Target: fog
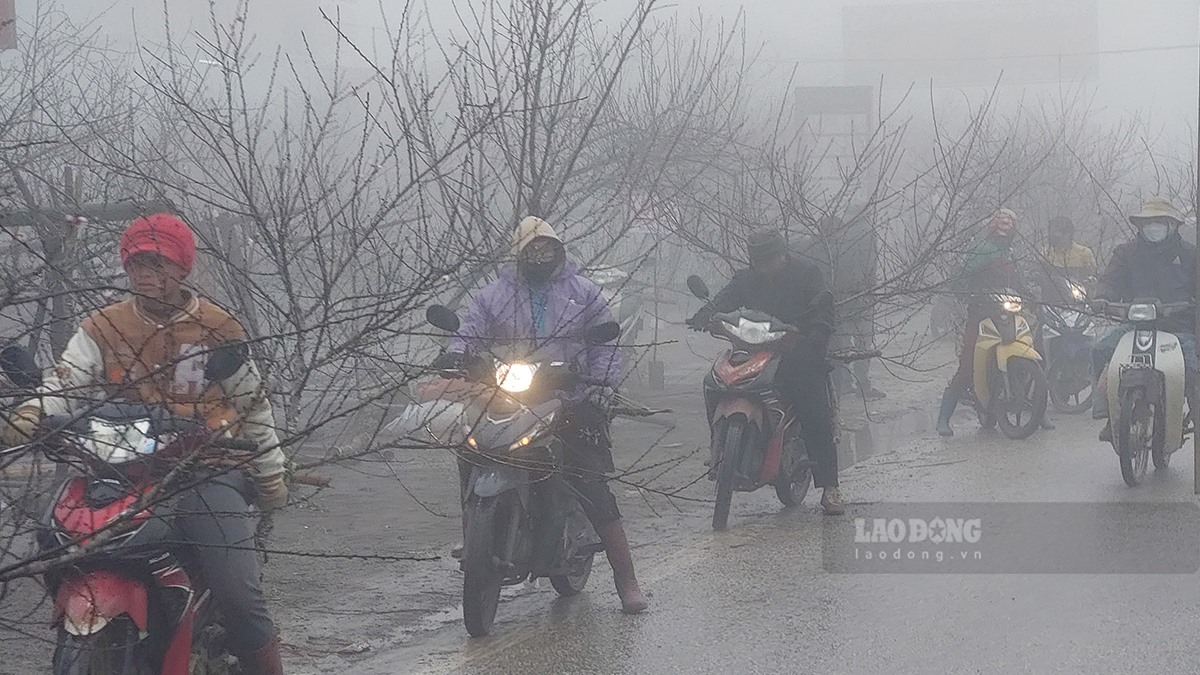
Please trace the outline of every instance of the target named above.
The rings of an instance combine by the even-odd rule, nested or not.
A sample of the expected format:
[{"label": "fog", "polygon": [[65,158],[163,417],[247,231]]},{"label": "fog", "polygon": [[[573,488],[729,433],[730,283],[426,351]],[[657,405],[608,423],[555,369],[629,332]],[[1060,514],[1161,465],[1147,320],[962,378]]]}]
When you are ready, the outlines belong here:
[{"label": "fog", "polygon": [[[654,14],[659,19],[673,14],[692,22],[702,15],[710,21],[742,22],[750,51],[760,50],[759,66],[774,77],[788,77],[794,67],[797,86],[883,85],[882,104],[898,101],[910,87],[916,87],[914,113],[927,112],[929,98],[982,100],[996,84],[1003,105],[1046,97],[1082,96],[1106,116],[1140,115],[1170,143],[1186,143],[1196,120],[1199,4],[1196,0],[1159,0],[1146,4],[1115,0],[1016,0],[916,2],[908,0],[758,0],[740,5],[720,0],[680,0],[662,5]],[[470,2],[405,3],[394,0],[343,0],[337,3],[314,0],[254,0],[248,13],[249,30],[260,37],[257,46],[265,51],[279,43],[292,52],[303,48],[300,34],[308,34],[312,50],[329,57],[334,39],[321,11],[340,19],[342,31],[359,45],[384,44],[388,33],[386,15],[393,24],[406,9],[428,15],[430,26],[439,31],[456,29],[459,9],[472,7]],[[164,3],[153,0],[60,0],[56,4],[80,20],[97,20],[105,36],[126,47],[138,36],[143,46],[162,40]],[[925,23],[916,42],[929,51],[915,54],[912,28],[907,26],[889,42],[885,31],[874,33],[868,58],[850,36],[854,17],[915,9],[940,23]],[[208,2],[167,1],[176,40],[189,30],[208,30]],[[597,2],[595,16],[616,25],[637,3],[627,0]],[[217,0],[214,7],[220,20],[233,18],[236,0]],[[37,0],[17,0],[18,16],[33,16]],[[1005,24],[988,23],[998,5],[1009,9]],[[1060,16],[1047,30],[1039,30],[1050,14]]]}]

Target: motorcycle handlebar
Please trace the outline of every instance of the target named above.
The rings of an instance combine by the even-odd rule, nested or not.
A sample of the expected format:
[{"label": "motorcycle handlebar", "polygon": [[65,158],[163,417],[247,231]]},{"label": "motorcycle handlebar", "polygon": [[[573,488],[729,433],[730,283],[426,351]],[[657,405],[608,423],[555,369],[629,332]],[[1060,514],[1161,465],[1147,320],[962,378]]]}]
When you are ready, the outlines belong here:
[{"label": "motorcycle handlebar", "polygon": [[1163,316],[1189,310],[1195,308],[1195,303],[1191,301],[1167,302],[1125,302],[1109,301],[1102,299],[1096,299],[1088,303],[1089,308],[1097,312],[1117,316],[1124,319],[1131,305],[1153,304]]}]

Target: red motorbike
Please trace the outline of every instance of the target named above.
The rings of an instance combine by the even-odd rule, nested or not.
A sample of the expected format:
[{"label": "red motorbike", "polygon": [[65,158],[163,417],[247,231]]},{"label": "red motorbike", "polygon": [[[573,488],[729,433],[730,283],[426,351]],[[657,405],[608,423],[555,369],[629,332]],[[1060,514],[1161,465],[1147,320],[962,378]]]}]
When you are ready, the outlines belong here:
[{"label": "red motorbike", "polygon": [[[29,445],[4,451],[9,458],[35,446],[56,462],[70,463],[83,470],[84,475],[69,478],[58,489],[40,525],[38,539],[43,555],[70,554],[91,545],[85,556],[45,573],[46,586],[54,598],[53,624],[58,631],[51,672],[55,675],[236,675],[243,672],[224,644],[225,629],[202,579],[186,571],[186,552],[176,551],[171,502],[159,495],[170,495],[177,486],[192,484],[218,469],[212,462],[248,462],[257,448],[252,441],[214,437],[198,420],[176,417],[164,409],[141,404],[116,402],[99,405],[79,417],[46,417]],[[18,363],[32,364],[33,356],[10,347],[0,357],[0,365],[13,382],[41,376],[36,366],[12,367]],[[215,383],[235,373],[243,362],[237,351],[216,352],[208,360],[204,377]],[[229,451],[245,453],[240,459]]]},{"label": "red motorbike", "polygon": [[[704,393],[711,433],[710,480],[716,481],[716,501],[712,523],[715,530],[726,529],[733,492],[753,492],[766,485],[774,486],[778,498],[787,507],[803,502],[812,483],[812,467],[794,411],[776,389],[775,380],[782,353],[801,334],[798,328],[760,311],[739,310],[715,315],[708,329],[711,335],[732,342],[732,347],[719,357],[704,381]],[[699,299],[708,300],[709,292],[702,279],[693,275],[687,281],[689,289]],[[847,362],[877,354],[873,352],[860,354],[831,354],[830,358]],[[833,301],[827,292],[814,299],[814,306]],[[836,403],[831,381],[826,377],[826,387],[832,403]]]}]

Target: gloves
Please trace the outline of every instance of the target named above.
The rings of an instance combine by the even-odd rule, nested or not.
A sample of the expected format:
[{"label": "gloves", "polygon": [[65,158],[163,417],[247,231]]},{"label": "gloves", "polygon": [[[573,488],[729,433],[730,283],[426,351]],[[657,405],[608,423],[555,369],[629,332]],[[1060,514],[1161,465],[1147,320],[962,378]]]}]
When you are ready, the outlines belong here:
[{"label": "gloves", "polygon": [[39,409],[34,407],[22,407],[15,412],[0,431],[0,435],[6,447],[13,447],[28,442],[39,425],[41,418],[41,413]]},{"label": "gloves", "polygon": [[257,505],[261,511],[268,511],[283,507],[288,502],[288,488],[285,481],[285,473],[280,473],[269,476],[255,476],[258,491]]},{"label": "gloves", "polygon": [[462,370],[466,365],[468,360],[466,354],[459,352],[449,351],[441,353],[432,363],[430,368],[438,370]]},{"label": "gloves", "polygon": [[712,319],[711,314],[702,310],[701,310],[686,321],[686,324],[690,329],[698,331],[705,331]]},{"label": "gloves", "polygon": [[616,392],[610,387],[596,387],[589,395],[587,399],[601,409],[607,412],[613,404],[613,400]]}]

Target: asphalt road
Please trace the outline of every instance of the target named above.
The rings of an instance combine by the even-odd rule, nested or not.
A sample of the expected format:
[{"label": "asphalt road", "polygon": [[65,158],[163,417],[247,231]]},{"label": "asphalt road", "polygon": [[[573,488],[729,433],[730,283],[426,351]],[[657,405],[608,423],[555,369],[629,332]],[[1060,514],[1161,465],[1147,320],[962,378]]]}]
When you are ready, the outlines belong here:
[{"label": "asphalt road", "polygon": [[[1200,588],[1195,572],[1200,565],[1190,443],[1173,458],[1172,467],[1132,490],[1122,483],[1114,453],[1095,439],[1096,423],[1084,416],[1056,419],[1059,428],[1019,442],[981,431],[964,411],[956,417],[957,437],[943,440],[929,433],[910,435],[905,445],[866,459],[843,471],[843,487],[852,504],[844,517],[825,517],[817,510],[815,490],[802,507],[782,511],[771,490],[736,495],[728,532],[712,533],[703,503],[673,517],[647,537],[633,523],[641,581],[651,596],[651,611],[635,618],[619,614],[606,563],[598,561],[587,592],[573,599],[558,599],[548,587],[509,589],[491,638],[470,639],[454,606],[428,616],[391,647],[353,665],[355,673],[831,673],[1198,672],[1200,661],[1194,635],[1200,620]],[[989,558],[984,568],[1008,573],[924,573],[830,573],[831,539],[853,531],[855,517],[911,516],[922,502],[944,502],[945,514],[981,515],[980,545]],[[1019,573],[1047,560],[1055,560],[1057,574]],[[1053,550],[1072,541],[1102,542],[1093,550]],[[1107,566],[1123,573],[1087,573]],[[1153,573],[1166,567],[1190,573]],[[1037,532],[1038,536],[1022,541],[1020,533]],[[1039,503],[1032,513],[1021,502]]]}]

